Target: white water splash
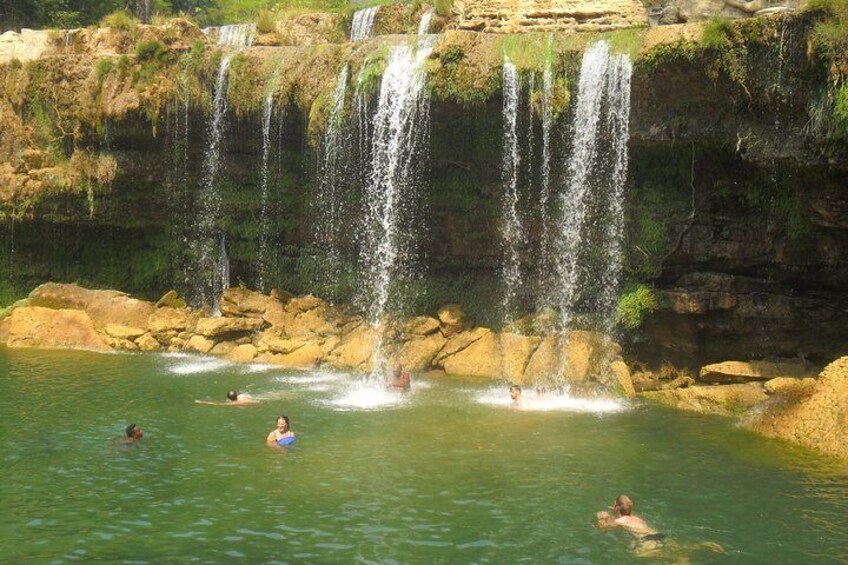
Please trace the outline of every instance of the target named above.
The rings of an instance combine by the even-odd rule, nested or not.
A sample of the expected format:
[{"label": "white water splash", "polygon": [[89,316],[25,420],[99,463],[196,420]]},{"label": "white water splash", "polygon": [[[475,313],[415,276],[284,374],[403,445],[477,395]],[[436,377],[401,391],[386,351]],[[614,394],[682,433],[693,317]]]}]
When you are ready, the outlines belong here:
[{"label": "white water splash", "polygon": [[372,37],[373,32],[375,17],[380,6],[371,7],[356,11],[353,16],[350,37],[351,42],[365,39]]},{"label": "white water splash", "polygon": [[338,396],[318,401],[318,404],[340,411],[367,410],[376,410],[394,407],[408,404],[410,393],[400,393],[386,389],[381,383],[365,382],[360,381],[351,383],[338,392]]},{"label": "white water splash", "polygon": [[627,403],[619,399],[613,398],[584,398],[574,397],[568,394],[550,394],[538,395],[533,391],[526,391],[522,394],[520,406],[516,407],[505,387],[498,387],[479,392],[474,396],[477,403],[514,409],[522,411],[557,411],[581,413],[604,414],[621,412],[628,409]]},{"label": "white water splash", "polygon": [[418,32],[417,30],[418,35],[425,35],[429,33],[429,29],[431,24],[434,11],[431,7],[425,11],[422,15],[421,19],[419,23]]}]

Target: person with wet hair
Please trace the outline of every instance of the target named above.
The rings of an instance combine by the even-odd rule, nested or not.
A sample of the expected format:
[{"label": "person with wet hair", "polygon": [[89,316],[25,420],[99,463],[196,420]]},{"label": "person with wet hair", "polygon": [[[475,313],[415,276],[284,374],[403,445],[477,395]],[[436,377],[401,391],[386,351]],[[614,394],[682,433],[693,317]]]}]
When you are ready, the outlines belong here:
[{"label": "person with wet hair", "polygon": [[267,445],[277,448],[278,447],[286,447],[292,445],[297,439],[297,437],[290,428],[290,421],[289,417],[285,415],[280,415],[276,421],[277,427],[269,433],[266,439]]},{"label": "person with wet hair", "polygon": [[223,402],[200,400],[194,401],[199,404],[222,406],[239,406],[257,404],[258,400],[245,393],[240,393],[236,390],[229,390],[226,395],[226,400]]},{"label": "person with wet hair", "polygon": [[696,551],[705,550],[717,553],[723,553],[724,549],[720,544],[713,542],[687,543],[683,544],[667,540],[666,534],[660,532],[649,526],[645,520],[633,514],[634,503],[629,496],[622,494],[615,499],[612,509],[615,517],[605,511],[597,512],[597,526],[602,529],[613,529],[619,527],[636,537],[636,542],[633,549],[637,557],[648,558],[666,558],[688,563],[689,555]]},{"label": "person with wet hair", "polygon": [[143,435],[142,428],[138,427],[136,423],[132,423],[125,428],[125,436],[126,437],[122,438],[122,443],[126,445],[132,445],[138,443],[142,439]]},{"label": "person with wet hair", "polygon": [[393,371],[392,378],[387,381],[386,384],[387,388],[401,392],[405,392],[411,390],[411,378],[409,372],[404,370],[400,362],[393,365]]},{"label": "person with wet hair", "polygon": [[523,404],[521,398],[522,394],[522,390],[520,386],[516,384],[512,384],[509,388],[509,393],[515,407],[519,407]]}]

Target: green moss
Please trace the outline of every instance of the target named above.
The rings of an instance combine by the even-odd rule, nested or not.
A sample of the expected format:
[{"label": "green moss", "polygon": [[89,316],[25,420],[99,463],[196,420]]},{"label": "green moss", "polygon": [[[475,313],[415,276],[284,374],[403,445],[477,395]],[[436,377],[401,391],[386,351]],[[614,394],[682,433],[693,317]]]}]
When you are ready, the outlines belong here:
[{"label": "green moss", "polygon": [[243,115],[261,109],[263,86],[257,63],[242,53],[235,54],[230,63],[228,79],[228,98],[236,114]]},{"label": "green moss", "polygon": [[684,38],[680,38],[670,43],[662,43],[655,46],[642,56],[637,62],[641,70],[647,73],[655,73],[673,64],[686,63],[690,63],[694,61],[699,51],[696,43],[690,40]]},{"label": "green moss", "polygon": [[647,315],[656,310],[657,306],[656,296],[651,288],[642,284],[633,285],[623,293],[619,301],[617,308],[617,315],[619,324],[625,328],[631,330],[639,328]]},{"label": "green moss", "polygon": [[553,60],[553,50],[548,34],[534,34],[514,34],[503,37],[500,42],[500,48],[506,57],[520,70],[531,70],[542,71],[546,65],[551,64]]},{"label": "green moss", "polygon": [[443,17],[447,17],[451,15],[451,9],[453,4],[453,0],[434,0],[434,6],[437,14]]},{"label": "green moss", "polygon": [[389,50],[386,46],[376,51],[369,54],[365,59],[357,75],[357,85],[360,91],[364,93],[374,92],[379,86],[388,63]]},{"label": "green moss", "polygon": [[136,57],[139,62],[157,61],[162,60],[167,52],[167,49],[164,44],[157,40],[151,40],[147,41],[142,41],[137,44],[135,48]]},{"label": "green moss", "polygon": [[641,28],[636,27],[599,34],[599,38],[608,42],[612,51],[616,53],[627,55],[631,61],[635,61],[643,43],[646,31],[646,28]]}]

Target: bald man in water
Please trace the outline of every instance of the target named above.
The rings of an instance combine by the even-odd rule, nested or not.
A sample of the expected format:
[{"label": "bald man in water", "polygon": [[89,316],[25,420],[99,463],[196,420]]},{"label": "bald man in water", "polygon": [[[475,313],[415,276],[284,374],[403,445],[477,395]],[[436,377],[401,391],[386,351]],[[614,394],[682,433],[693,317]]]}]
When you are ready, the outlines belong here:
[{"label": "bald man in water", "polygon": [[666,537],[652,528],[641,518],[632,514],[633,508],[633,502],[628,496],[622,494],[615,499],[613,509],[617,516],[613,517],[606,511],[597,512],[598,527],[604,529],[621,527],[630,533],[644,541],[661,541]]}]

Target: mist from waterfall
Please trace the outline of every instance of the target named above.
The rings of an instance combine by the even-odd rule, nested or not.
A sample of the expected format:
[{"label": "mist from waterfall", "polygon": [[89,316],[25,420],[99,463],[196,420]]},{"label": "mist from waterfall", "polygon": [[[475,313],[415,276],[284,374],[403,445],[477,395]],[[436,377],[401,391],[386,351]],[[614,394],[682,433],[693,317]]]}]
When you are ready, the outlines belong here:
[{"label": "mist from waterfall", "polygon": [[372,37],[375,19],[379,6],[374,6],[359,10],[354,13],[352,21],[350,36],[350,41],[358,41]]},{"label": "mist from waterfall", "polygon": [[577,317],[591,318],[595,325],[608,330],[613,327],[620,282],[624,191],[627,174],[627,145],[629,121],[631,64],[626,55],[611,54],[607,42],[600,41],[589,47],[583,57],[573,118],[570,130],[573,136],[571,153],[565,165],[566,176],[558,196],[559,215],[553,226],[556,280],[552,301],[560,311],[560,327],[563,332],[571,329]]}]

